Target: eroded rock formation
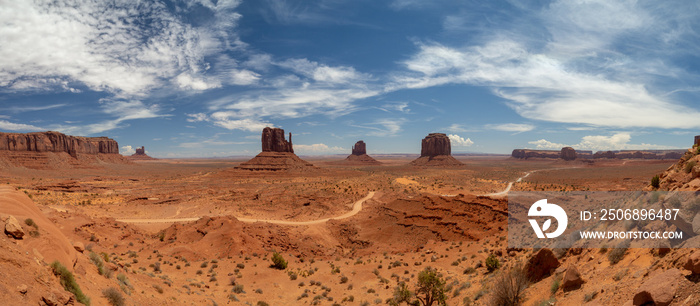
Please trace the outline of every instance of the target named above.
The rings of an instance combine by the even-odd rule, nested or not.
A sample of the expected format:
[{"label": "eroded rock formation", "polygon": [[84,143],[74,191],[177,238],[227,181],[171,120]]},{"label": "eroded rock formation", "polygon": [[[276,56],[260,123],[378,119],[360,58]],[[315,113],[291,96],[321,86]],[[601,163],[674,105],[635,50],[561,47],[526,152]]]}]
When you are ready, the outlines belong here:
[{"label": "eroded rock formation", "polygon": [[361,140],[357,142],[356,143],[352,148],[352,153],[350,154],[358,156],[366,154],[366,144],[364,143],[365,142]]},{"label": "eroded rock formation", "polygon": [[453,157],[451,155],[451,145],[449,137],[443,133],[431,133],[423,139],[421,143],[421,156],[417,159],[411,162],[410,164],[416,166],[463,166],[464,164],[458,161]]},{"label": "eroded rock formation", "polygon": [[381,163],[373,158],[366,154],[366,145],[363,140],[359,140],[352,148],[351,156],[350,155],[342,162],[346,164],[367,165],[377,165]]},{"label": "eroded rock formation", "polygon": [[284,130],[279,128],[273,128],[267,127],[263,129],[262,136],[262,152],[285,152],[294,153],[292,143],[292,135],[293,134],[289,133],[289,141],[285,140],[284,134]]},{"label": "eroded rock formation", "polygon": [[561,158],[568,161],[573,160],[575,160],[577,156],[576,153],[576,151],[571,147],[564,147],[563,149],[562,147],[560,154],[560,158]]},{"label": "eroded rock formation", "polygon": [[310,163],[303,160],[294,154],[291,139],[291,133],[289,133],[289,141],[285,140],[284,135],[284,129],[265,127],[262,132],[262,152],[249,161],[240,164],[236,169],[253,170],[269,170],[274,171],[278,170],[301,169],[308,169],[314,166]]},{"label": "eroded rock formation", "polygon": [[431,133],[422,140],[421,153],[421,157],[433,157],[441,155],[451,155],[451,147],[450,140],[445,133]]},{"label": "eroded rock formation", "polygon": [[145,147],[143,146],[140,148],[136,148],[134,155],[146,155],[145,151]]},{"label": "eroded rock formation", "polygon": [[115,140],[105,137],[80,137],[67,135],[57,132],[50,131],[48,132],[39,132],[22,134],[20,133],[4,133],[0,132],[0,151],[19,151],[42,152],[65,152],[74,156],[78,154],[119,154],[119,149],[118,144]]},{"label": "eroded rock formation", "polygon": [[143,145],[142,147],[138,148],[135,149],[135,153],[130,156],[129,155],[129,159],[136,160],[151,160],[155,159],[146,154],[145,148]]}]

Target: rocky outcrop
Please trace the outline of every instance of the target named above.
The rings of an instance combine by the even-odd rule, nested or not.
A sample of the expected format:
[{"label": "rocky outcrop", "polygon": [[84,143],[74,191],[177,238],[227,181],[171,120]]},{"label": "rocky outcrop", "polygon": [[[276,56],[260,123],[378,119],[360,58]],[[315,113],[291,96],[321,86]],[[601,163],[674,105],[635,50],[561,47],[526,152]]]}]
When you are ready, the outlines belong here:
[{"label": "rocky outcrop", "polygon": [[562,147],[560,154],[560,158],[567,161],[575,160],[577,156],[576,151],[571,147],[564,147],[563,149]]},{"label": "rocky outcrop", "polygon": [[421,149],[421,157],[433,157],[441,155],[451,155],[451,147],[450,140],[445,133],[431,133],[422,140]]},{"label": "rocky outcrop", "polygon": [[696,251],[690,255],[687,261],[684,266],[684,269],[691,271],[692,274],[696,275],[700,275],[700,251]]},{"label": "rocky outcrop", "polygon": [[411,162],[410,164],[416,166],[464,166],[464,164],[458,161],[453,157],[451,155],[451,145],[449,137],[443,133],[431,133],[423,139],[421,143],[421,156],[417,159]]},{"label": "rocky outcrop", "polygon": [[291,133],[289,133],[289,142],[284,139],[284,129],[265,127],[262,132],[262,152],[249,161],[242,163],[234,168],[239,169],[255,171],[260,170],[276,171],[281,170],[302,169],[307,170],[314,167],[311,163],[303,160],[293,153],[291,138]]},{"label": "rocky outcrop", "polygon": [[294,153],[292,143],[292,135],[293,134],[289,133],[289,141],[285,140],[284,129],[267,127],[263,129],[262,136],[262,152],[285,152]]},{"label": "rocky outcrop", "polygon": [[6,220],[5,228],[5,232],[7,235],[12,237],[16,239],[21,239],[24,237],[25,233],[17,219],[13,216],[9,216]]},{"label": "rocky outcrop", "polygon": [[561,286],[564,291],[568,291],[577,289],[581,287],[584,282],[578,270],[575,265],[570,265],[567,269],[562,280]]},{"label": "rocky outcrop", "polygon": [[526,274],[528,278],[531,282],[537,282],[549,276],[560,265],[559,261],[550,249],[540,249],[534,256],[529,259],[525,267]]},{"label": "rocky outcrop", "polygon": [[700,135],[698,135],[694,137],[694,145],[699,146],[700,146]]},{"label": "rocky outcrop", "polygon": [[352,152],[351,155],[355,155],[358,156],[366,154],[366,144],[364,143],[365,142],[361,140],[357,142],[356,143],[352,148]]},{"label": "rocky outcrop", "polygon": [[679,282],[683,277],[682,273],[677,269],[674,268],[658,274],[644,282],[637,290],[633,298],[633,305],[656,305],[663,306],[671,304],[674,298],[676,291],[679,286]]},{"label": "rocky outcrop", "polygon": [[42,152],[65,152],[75,157],[78,154],[119,154],[119,148],[118,144],[115,140],[105,137],[86,137],[70,136],[57,132],[49,131],[23,134],[19,133],[0,133],[0,151],[19,151]]},{"label": "rocky outcrop", "polygon": [[132,155],[146,155],[145,151],[145,147],[143,146],[140,148],[136,148],[135,153]]}]

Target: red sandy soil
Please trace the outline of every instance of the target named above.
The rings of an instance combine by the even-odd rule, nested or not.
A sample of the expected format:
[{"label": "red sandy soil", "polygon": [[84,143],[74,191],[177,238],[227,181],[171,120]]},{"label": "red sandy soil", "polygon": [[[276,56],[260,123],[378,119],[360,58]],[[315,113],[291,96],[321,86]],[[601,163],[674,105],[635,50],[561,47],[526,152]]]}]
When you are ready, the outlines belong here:
[{"label": "red sandy soil", "polygon": [[[22,221],[30,217],[38,224],[38,237],[26,236],[22,241],[0,236],[0,272],[0,298],[18,304],[37,304],[45,294],[67,295],[46,264],[54,259],[65,260],[94,306],[109,304],[101,291],[112,286],[120,290],[128,305],[206,305],[264,301],[271,305],[289,304],[358,305],[364,302],[384,304],[401,280],[414,289],[418,273],[428,266],[437,268],[449,285],[448,305],[462,305],[466,302],[488,306],[496,279],[516,263],[526,261],[534,251],[506,249],[507,200],[476,195],[498,192],[530,171],[537,170],[513,185],[514,190],[605,190],[609,187],[635,191],[645,187],[652,176],[668,168],[673,162],[647,161],[604,161],[591,163],[551,161],[521,161],[497,157],[459,158],[466,165],[458,169],[407,166],[411,158],[380,158],[384,166],[346,167],[326,164],[329,160],[312,160],[320,167],[312,171],[251,171],[233,168],[243,160],[212,159],[139,161],[127,164],[100,164],[92,168],[64,168],[41,170],[18,167],[4,168],[0,174],[0,183],[9,187],[0,189],[0,226],[4,227],[5,215],[15,215],[28,233],[32,229]],[[591,301],[602,305],[623,304],[630,300],[641,283],[662,270],[682,267],[691,250],[673,250],[661,257],[656,250],[630,249],[620,263],[610,265],[606,254],[597,250],[573,250],[559,252],[561,266],[553,275],[529,286],[525,293],[524,305],[540,305],[540,301],[554,299],[559,305],[578,305],[595,292]],[[685,269],[673,305],[693,305],[700,297],[698,283]],[[585,281],[581,289],[566,292],[550,289],[568,265],[576,265]],[[245,223],[236,218],[305,222],[336,217],[352,211],[356,203],[370,195],[356,214],[341,219],[306,225],[284,225],[261,222]],[[90,252],[107,254],[112,277],[101,276],[89,258]],[[285,271],[270,268],[272,251],[278,251],[290,263]],[[114,219],[194,219],[188,222],[123,223]],[[491,274],[481,265],[493,253],[504,266]],[[84,253],[72,251],[68,246],[80,242],[86,246]],[[119,273],[128,278],[129,286],[119,282]],[[23,283],[30,288],[23,294],[16,288]]]}]

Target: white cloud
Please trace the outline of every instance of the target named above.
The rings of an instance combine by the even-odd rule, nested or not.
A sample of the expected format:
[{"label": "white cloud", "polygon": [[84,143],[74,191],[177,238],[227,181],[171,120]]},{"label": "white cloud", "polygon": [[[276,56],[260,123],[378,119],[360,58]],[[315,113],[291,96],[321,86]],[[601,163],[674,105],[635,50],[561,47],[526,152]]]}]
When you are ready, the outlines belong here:
[{"label": "white cloud", "polygon": [[4,120],[0,120],[0,130],[19,131],[40,131],[45,130],[39,127],[31,125],[18,123],[15,123]]},{"label": "white cloud", "polygon": [[195,113],[193,114],[186,114],[189,118],[185,119],[189,122],[197,122],[208,121],[208,116],[204,113]]},{"label": "white cloud", "polygon": [[[527,142],[530,144],[536,145],[536,149],[560,149],[569,146],[564,144],[551,142],[547,140],[543,139],[539,139],[541,140]],[[581,148],[574,148],[577,149],[583,149]]]},{"label": "white cloud", "polygon": [[145,105],[143,102],[135,100],[119,100],[103,99],[99,102],[103,112],[117,118],[80,126],[68,125],[54,125],[50,128],[71,135],[91,135],[119,128],[125,127],[124,121],[155,118],[168,116],[170,115],[160,113],[160,106],[157,104]]},{"label": "white cloud", "polygon": [[238,117],[238,114],[234,112],[216,112],[211,115],[211,120],[215,125],[231,130],[241,130],[253,132],[260,132],[266,127],[274,127],[274,125],[268,122],[260,121],[261,120],[247,118],[243,119],[234,119]]},{"label": "white cloud", "polygon": [[260,80],[261,76],[253,71],[247,70],[237,70],[235,69],[231,71],[231,80],[232,84],[237,85],[249,85],[257,83]]},{"label": "white cloud", "polygon": [[68,86],[68,82],[79,82],[92,90],[109,92],[123,98],[146,95],[150,90],[173,84],[178,85],[182,88],[199,90],[215,87],[210,83],[189,75],[196,75],[206,70],[209,64],[203,59],[214,52],[240,45],[234,29],[240,15],[231,12],[240,1],[220,1],[215,5],[207,5],[216,14],[211,26],[207,28],[194,27],[184,22],[164,3],[152,1],[135,3],[127,0],[108,1],[82,0],[57,2],[35,1],[13,1],[4,3],[0,9],[0,65],[0,86],[12,90],[56,88],[73,91],[78,91]]},{"label": "white cloud", "polygon": [[463,132],[467,132],[467,129],[461,124],[453,124],[447,128],[445,129],[451,132],[456,132],[454,133]]},{"label": "white cloud", "polygon": [[395,136],[402,131],[402,126],[406,121],[406,119],[400,118],[387,118],[383,119],[379,119],[372,122],[360,125],[351,124],[351,126],[357,127],[369,130],[370,131],[364,134],[370,136],[383,137],[388,137]]},{"label": "white cloud", "polygon": [[306,77],[313,79],[314,81],[335,84],[347,83],[357,81],[365,82],[371,78],[371,75],[357,72],[353,67],[342,66],[332,67],[305,59],[290,59],[276,64],[280,66],[289,69]]},{"label": "white cloud", "polygon": [[132,155],[135,153],[135,149],[131,146],[130,145],[126,145],[121,147],[120,154],[125,155]]},{"label": "white cloud", "polygon": [[215,80],[208,82],[201,78],[192,76],[190,73],[182,73],[176,77],[176,81],[178,85],[181,89],[188,90],[192,90],[201,91],[209,89],[221,87],[221,83]]},{"label": "white cloud", "polygon": [[579,150],[591,150],[595,151],[614,150],[641,150],[664,149],[673,149],[673,147],[645,143],[637,144],[631,144],[630,142],[632,138],[630,134],[625,132],[620,132],[609,136],[599,135],[594,135],[584,136],[578,144],[570,145],[555,143],[542,139],[535,141],[527,142],[536,146],[537,149],[560,149],[563,147],[569,146]]},{"label": "white cloud", "polygon": [[349,151],[349,149],[343,148],[337,146],[329,147],[328,145],[321,143],[308,145],[300,144],[293,144],[295,153],[304,154],[338,153],[343,153]]},{"label": "white cloud", "polygon": [[495,130],[509,132],[513,132],[520,133],[529,131],[533,130],[536,126],[529,124],[522,124],[508,123],[506,124],[490,124],[485,126],[485,128]]},{"label": "white cloud", "polygon": [[449,134],[448,136],[452,145],[455,146],[460,146],[465,147],[470,146],[474,144],[475,143],[469,139],[471,138],[463,138],[458,135],[454,134]]},{"label": "white cloud", "polygon": [[390,102],[392,103],[387,103],[377,108],[383,111],[388,112],[394,111],[404,113],[410,113],[411,111],[407,102]]}]

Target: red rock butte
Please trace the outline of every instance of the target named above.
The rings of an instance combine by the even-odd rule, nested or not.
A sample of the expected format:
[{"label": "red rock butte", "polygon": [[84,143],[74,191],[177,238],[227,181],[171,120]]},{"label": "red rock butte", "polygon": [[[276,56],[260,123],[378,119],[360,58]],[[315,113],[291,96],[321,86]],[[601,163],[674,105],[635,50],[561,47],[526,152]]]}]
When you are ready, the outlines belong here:
[{"label": "red rock butte", "polygon": [[268,170],[275,171],[279,170],[298,169],[313,167],[312,164],[299,158],[294,153],[292,142],[292,134],[289,132],[289,142],[284,137],[284,130],[279,128],[273,128],[267,127],[263,129],[261,138],[262,148],[262,152],[249,161],[240,164],[236,169],[253,170]]},{"label": "red rock butte", "polygon": [[129,155],[129,159],[136,160],[153,160],[156,158],[150,157],[150,156],[146,154],[144,145],[143,147],[137,148],[135,149],[135,153],[130,156]]},{"label": "red rock butte", "polygon": [[6,161],[8,166],[16,166],[39,169],[56,167],[79,166],[88,163],[93,163],[98,160],[114,163],[122,163],[127,161],[119,153],[119,145],[115,140],[105,137],[88,137],[72,136],[52,131],[47,132],[21,133],[0,133],[0,160]]},{"label": "red rock butte", "polygon": [[378,165],[382,163],[378,161],[366,154],[366,145],[364,141],[360,140],[353,146],[351,154],[345,160],[345,164],[372,165]]},{"label": "red rock butte", "polygon": [[451,155],[451,145],[449,137],[443,133],[431,133],[423,139],[421,145],[421,156],[417,159],[412,161],[410,164],[416,166],[464,166],[464,164],[458,161],[453,157]]}]

